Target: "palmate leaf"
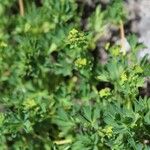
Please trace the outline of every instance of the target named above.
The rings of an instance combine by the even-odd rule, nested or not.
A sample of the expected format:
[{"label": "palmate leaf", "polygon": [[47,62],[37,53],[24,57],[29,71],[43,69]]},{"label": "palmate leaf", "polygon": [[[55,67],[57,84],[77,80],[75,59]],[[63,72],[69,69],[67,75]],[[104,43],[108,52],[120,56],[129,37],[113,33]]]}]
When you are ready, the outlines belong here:
[{"label": "palmate leaf", "polygon": [[150,111],[148,111],[144,118],[145,122],[149,125],[150,125]]},{"label": "palmate leaf", "polygon": [[67,130],[72,129],[74,126],[75,125],[74,122],[73,118],[70,116],[68,114],[64,109],[59,109],[57,113],[57,115],[54,119],[53,122],[54,120],[54,124],[55,123],[59,126],[66,129]]},{"label": "palmate leaf", "polygon": [[109,8],[108,6],[108,10],[106,14],[108,14],[105,16],[109,18],[108,19],[112,20],[110,21],[116,24],[119,24],[122,19],[123,21],[126,17],[126,13],[123,7],[124,7],[123,4],[123,0],[111,0],[110,3]]},{"label": "palmate leaf", "polygon": [[131,49],[134,53],[138,51],[139,50],[146,48],[147,47],[143,44],[138,42],[138,37],[137,39],[136,35],[133,34],[128,36],[128,41],[131,47]]},{"label": "palmate leaf", "polygon": [[103,70],[100,74],[100,75],[97,76],[97,79],[101,81],[105,81],[105,82],[109,81],[109,75],[107,71]]},{"label": "palmate leaf", "polygon": [[72,147],[73,150],[78,150],[82,149],[87,150],[98,150],[99,149],[98,142],[99,144],[99,139],[97,134],[94,134],[90,135],[86,134],[84,135],[77,135],[76,140],[73,144]]},{"label": "palmate leaf", "polygon": [[126,18],[123,9],[123,0],[113,0],[100,10],[100,1],[93,0],[94,5],[90,7],[87,2],[72,0],[44,0],[34,1],[32,0],[24,1],[24,17],[19,14],[18,0],[0,0],[0,104],[0,150],[18,150],[22,149],[49,150],[126,150],[138,149],[141,150],[146,149],[150,149],[149,144],[150,126],[150,99],[147,97],[141,98],[138,86],[143,86],[143,80],[150,75],[150,66],[146,56],[140,63],[136,57],[138,49],[143,48],[143,45],[139,44],[137,38],[133,35],[128,38],[131,48],[131,53],[124,55],[120,52],[120,48],[110,41],[104,41],[112,44],[112,46],[105,46],[108,53],[108,59],[106,64],[99,64],[99,56],[95,52],[99,51],[99,47],[103,46],[103,40],[100,39],[105,30],[106,25],[114,23],[118,24]]},{"label": "palmate leaf", "polygon": [[90,150],[91,149],[89,145],[87,144],[91,143],[91,139],[87,136],[82,136],[80,135],[76,142],[73,144],[72,149],[75,150],[80,150],[81,149],[86,150]]},{"label": "palmate leaf", "polygon": [[101,7],[99,6],[97,6],[95,12],[89,17],[87,25],[87,29],[92,31],[92,33],[94,36],[93,41],[95,42],[104,34],[105,34],[104,32],[106,27],[106,23],[103,21],[105,20],[104,17],[104,13],[105,12],[101,11]]},{"label": "palmate leaf", "polygon": [[110,63],[106,64],[106,65],[102,71],[98,73],[97,79],[104,81],[108,81],[107,82],[109,81],[113,83],[114,82],[119,82],[121,73],[125,70],[125,66],[122,66],[124,65],[120,62],[115,62],[113,59]]},{"label": "palmate leaf", "polygon": [[122,111],[121,107],[116,106],[118,107],[111,105],[113,106],[108,107],[110,111],[109,112],[105,112],[104,116],[104,120],[106,124],[111,125],[113,128],[114,133],[117,134],[121,134],[125,136],[128,135],[130,137],[132,137],[132,133],[131,131],[132,129],[137,127],[138,126],[139,126],[141,120],[141,116],[139,114],[135,113],[131,110],[129,110],[126,108],[125,107]]},{"label": "palmate leaf", "polygon": [[92,106],[94,107],[90,106],[85,106],[81,109],[81,113],[79,113],[78,117],[79,121],[81,124],[82,125],[86,128],[90,127],[91,129],[93,128],[98,129],[99,124],[100,120],[100,107],[98,106]]}]

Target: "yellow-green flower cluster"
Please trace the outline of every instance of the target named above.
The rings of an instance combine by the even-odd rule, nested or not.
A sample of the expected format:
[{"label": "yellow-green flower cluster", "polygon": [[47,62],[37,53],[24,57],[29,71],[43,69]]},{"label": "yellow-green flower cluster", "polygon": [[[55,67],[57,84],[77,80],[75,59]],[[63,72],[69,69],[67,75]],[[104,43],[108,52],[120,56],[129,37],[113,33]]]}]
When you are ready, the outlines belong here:
[{"label": "yellow-green flower cluster", "polygon": [[120,48],[118,47],[112,48],[112,52],[111,50],[112,55],[116,57],[117,56],[119,56],[120,52]]},{"label": "yellow-green flower cluster", "polygon": [[36,106],[37,104],[34,99],[28,99],[24,101],[23,105],[25,108],[26,109],[30,109]]},{"label": "yellow-green flower cluster", "polygon": [[112,131],[113,127],[112,126],[108,126],[106,127],[102,130],[105,135],[110,138],[111,136],[112,138],[113,130]]},{"label": "yellow-green flower cluster", "polygon": [[79,34],[78,30],[74,29],[73,29],[69,32],[68,39],[70,42],[75,42],[73,41],[77,39],[75,38],[77,38]]},{"label": "yellow-green flower cluster", "polygon": [[87,42],[86,35],[85,37],[84,33],[77,31],[79,30],[73,29],[69,32],[69,34],[67,39],[67,43],[70,44],[71,48],[78,47],[78,46],[83,44],[83,46],[85,46]]},{"label": "yellow-green flower cluster", "polygon": [[106,97],[110,95],[111,95],[110,90],[110,88],[105,88],[99,91],[99,96],[102,97]]},{"label": "yellow-green flower cluster", "polygon": [[78,58],[75,62],[75,66],[79,68],[81,68],[87,65],[87,59],[85,58]]},{"label": "yellow-green flower cluster", "polygon": [[120,83],[123,84],[128,80],[127,78],[127,74],[124,72],[123,72],[120,77]]}]

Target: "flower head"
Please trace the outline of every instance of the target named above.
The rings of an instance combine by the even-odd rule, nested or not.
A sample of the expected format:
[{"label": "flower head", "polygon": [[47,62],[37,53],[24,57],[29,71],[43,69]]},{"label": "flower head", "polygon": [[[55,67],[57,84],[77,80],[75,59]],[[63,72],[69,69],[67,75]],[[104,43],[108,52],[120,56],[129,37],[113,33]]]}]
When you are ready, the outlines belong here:
[{"label": "flower head", "polygon": [[26,109],[29,109],[35,107],[37,105],[34,99],[27,99],[26,102],[25,100],[23,104]]},{"label": "flower head", "polygon": [[87,59],[85,58],[78,58],[75,62],[75,66],[79,68],[81,68],[87,65]]},{"label": "flower head", "polygon": [[69,33],[67,40],[67,42],[70,46],[70,48],[72,48],[81,47],[82,45],[82,47],[87,46],[87,39],[86,35],[83,34],[85,33],[80,32],[77,30],[76,29],[72,29]]},{"label": "flower head", "polygon": [[110,92],[110,88],[105,88],[99,91],[100,98],[101,97],[106,97],[110,95],[111,93]]},{"label": "flower head", "polygon": [[113,133],[113,129],[112,131],[113,127],[112,126],[108,126],[104,128],[103,131],[106,136],[111,137]]},{"label": "flower head", "polygon": [[121,85],[122,84],[126,83],[124,82],[127,81],[127,76],[125,72],[123,72],[120,77],[121,81]]}]

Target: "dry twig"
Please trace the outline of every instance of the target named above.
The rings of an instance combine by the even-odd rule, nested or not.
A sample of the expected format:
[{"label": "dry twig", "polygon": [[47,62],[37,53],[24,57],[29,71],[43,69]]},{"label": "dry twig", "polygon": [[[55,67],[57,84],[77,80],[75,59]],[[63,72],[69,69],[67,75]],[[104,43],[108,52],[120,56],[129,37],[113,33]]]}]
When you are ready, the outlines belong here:
[{"label": "dry twig", "polygon": [[120,30],[121,44],[121,49],[123,50],[123,54],[126,54],[125,43],[125,37],[124,26],[122,21],[120,21]]},{"label": "dry twig", "polygon": [[19,5],[20,15],[23,16],[24,16],[24,5],[23,0],[19,0]]}]

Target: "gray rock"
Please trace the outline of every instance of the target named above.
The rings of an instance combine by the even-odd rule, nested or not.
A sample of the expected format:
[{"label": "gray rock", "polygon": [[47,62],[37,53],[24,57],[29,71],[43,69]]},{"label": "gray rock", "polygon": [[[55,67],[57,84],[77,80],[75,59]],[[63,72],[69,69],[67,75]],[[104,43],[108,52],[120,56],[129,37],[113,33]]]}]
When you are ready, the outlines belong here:
[{"label": "gray rock", "polygon": [[[139,52],[139,56],[140,58],[144,56],[145,54],[149,54],[150,57],[150,0],[128,0],[127,3],[127,9],[129,13],[128,19],[134,20],[132,22],[132,24],[131,31],[134,32],[138,33],[140,35],[139,40],[139,42],[141,42],[148,48],[143,49]],[[138,22],[136,19],[138,15],[140,18],[140,19]]]}]

